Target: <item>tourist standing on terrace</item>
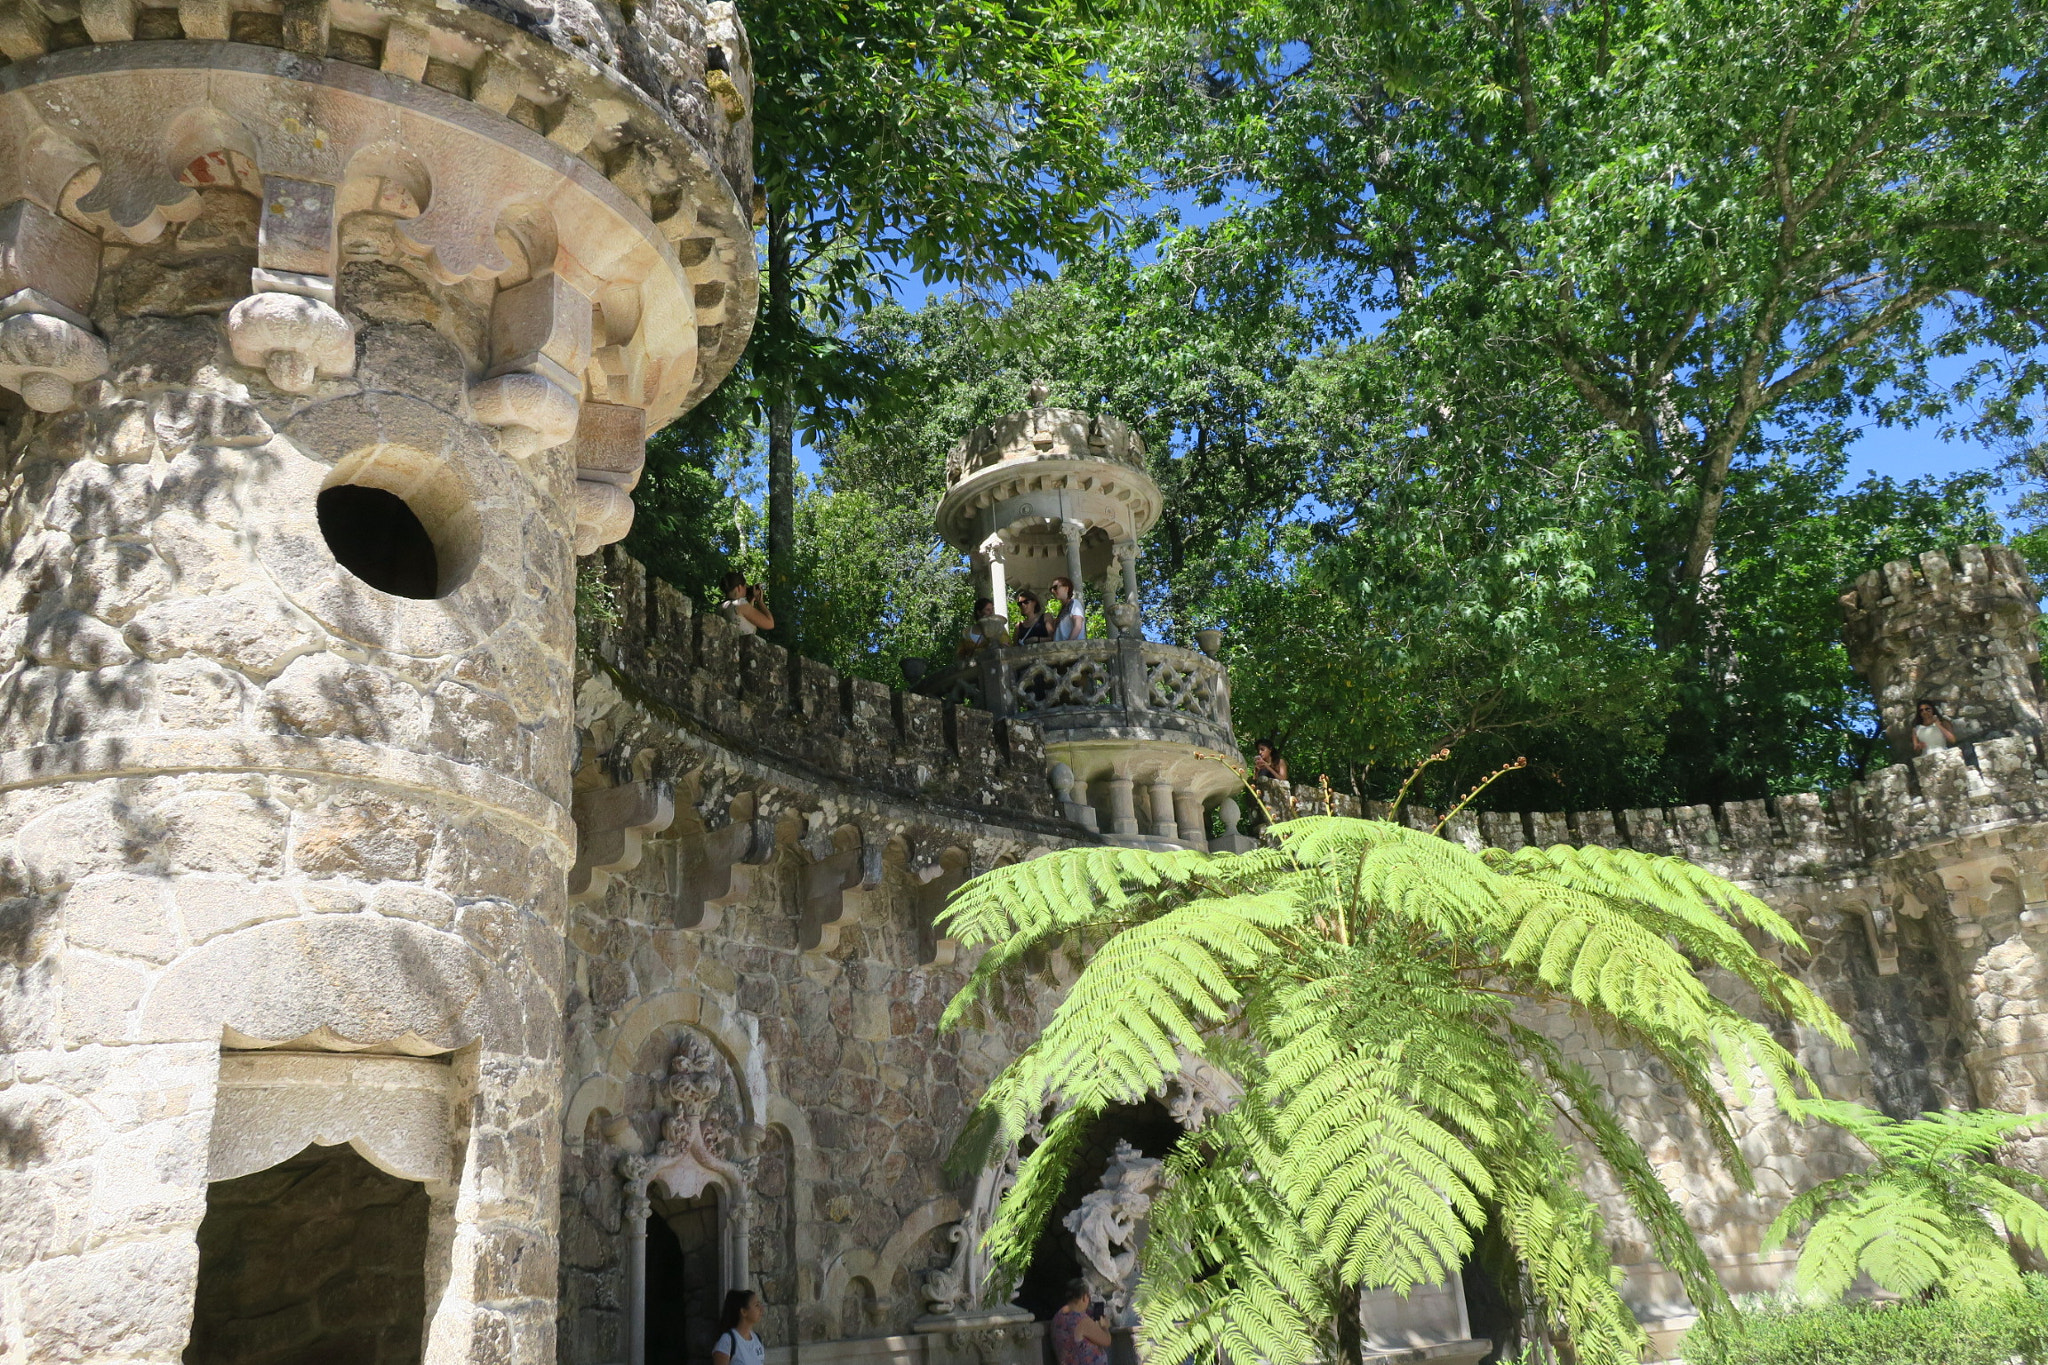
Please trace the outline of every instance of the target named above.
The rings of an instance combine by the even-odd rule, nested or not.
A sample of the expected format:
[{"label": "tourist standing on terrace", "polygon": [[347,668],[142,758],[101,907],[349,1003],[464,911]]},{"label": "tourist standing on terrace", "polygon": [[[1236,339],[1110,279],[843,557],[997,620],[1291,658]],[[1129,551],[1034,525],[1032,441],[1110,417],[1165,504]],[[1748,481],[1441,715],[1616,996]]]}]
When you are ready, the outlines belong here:
[{"label": "tourist standing on terrace", "polygon": [[1086,638],[1085,621],[1073,582],[1064,576],[1052,579],[1051,590],[1056,603],[1056,625],[1053,637],[1060,641],[1078,641]]}]

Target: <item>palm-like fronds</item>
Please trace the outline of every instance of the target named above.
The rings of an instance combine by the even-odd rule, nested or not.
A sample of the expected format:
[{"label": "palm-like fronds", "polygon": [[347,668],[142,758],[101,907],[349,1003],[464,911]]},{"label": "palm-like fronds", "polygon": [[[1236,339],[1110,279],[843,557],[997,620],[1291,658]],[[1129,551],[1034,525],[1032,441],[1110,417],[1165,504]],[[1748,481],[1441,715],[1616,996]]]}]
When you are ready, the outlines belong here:
[{"label": "palm-like fronds", "polygon": [[1454,1275],[1490,1218],[1512,1243],[1545,1310],[1585,1363],[1634,1361],[1644,1339],[1616,1290],[1597,1211],[1577,1189],[1578,1163],[1566,1136],[1582,1136],[1611,1168],[1664,1258],[1708,1312],[1726,1302],[1677,1208],[1595,1082],[1514,1015],[1521,1005],[1563,1005],[1672,1069],[1737,1173],[1746,1176],[1712,1072],[1718,1063],[1739,1086],[1753,1072],[1789,1100],[1806,1078],[1765,1027],[1704,988],[1699,970],[1719,966],[1748,984],[1771,1009],[1846,1043],[1844,1026],[1810,991],[1755,950],[1750,936],[1797,944],[1794,929],[1757,899],[1681,861],[1624,851],[1560,848],[1481,853],[1390,823],[1316,817],[1273,826],[1277,846],[1234,857],[1090,848],[996,870],[962,887],[944,914],[944,933],[987,951],[945,1017],[948,1027],[977,1016],[1032,955],[1064,945],[1088,960],[1036,1042],[991,1084],[963,1141],[974,1159],[1024,1139],[1049,1112],[1059,1115],[1026,1160],[987,1240],[999,1263],[1020,1272],[1097,1113],[1158,1091],[1192,1053],[1233,1074],[1246,1098],[1175,1153],[1153,1212],[1139,1301],[1149,1353],[1172,1361],[1215,1351],[1287,1365],[1313,1358],[1342,1299],[1362,1286],[1406,1288]]},{"label": "palm-like fronds", "polygon": [[2048,1183],[1994,1161],[2000,1147],[2016,1133],[2048,1121],[2048,1114],[2018,1115],[1996,1111],[1926,1113],[1915,1119],[1895,1120],[1861,1105],[1831,1101],[1808,1104],[1809,1111],[1855,1136],[1877,1159],[1870,1169],[1825,1182],[1795,1197],[1767,1231],[1765,1250],[1781,1247],[1806,1228],[1795,1280],[1801,1293],[1815,1300],[1835,1300],[1865,1273],[1881,1288],[1905,1295],[1941,1291],[1960,1297],[1992,1297],[2019,1289],[2022,1281],[2007,1240],[2048,1252],[2048,1212],[2026,1192],[2048,1190]]}]

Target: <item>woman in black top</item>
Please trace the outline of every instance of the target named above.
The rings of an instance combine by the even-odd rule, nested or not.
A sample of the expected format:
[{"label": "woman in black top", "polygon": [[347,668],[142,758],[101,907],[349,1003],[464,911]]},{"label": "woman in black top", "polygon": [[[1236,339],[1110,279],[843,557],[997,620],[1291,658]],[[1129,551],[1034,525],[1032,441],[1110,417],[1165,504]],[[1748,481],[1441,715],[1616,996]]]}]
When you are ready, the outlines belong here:
[{"label": "woman in black top", "polygon": [[1043,613],[1040,599],[1029,590],[1020,590],[1015,596],[1023,622],[1014,633],[1015,643],[1022,644],[1040,642],[1050,642],[1053,638],[1053,624]]}]

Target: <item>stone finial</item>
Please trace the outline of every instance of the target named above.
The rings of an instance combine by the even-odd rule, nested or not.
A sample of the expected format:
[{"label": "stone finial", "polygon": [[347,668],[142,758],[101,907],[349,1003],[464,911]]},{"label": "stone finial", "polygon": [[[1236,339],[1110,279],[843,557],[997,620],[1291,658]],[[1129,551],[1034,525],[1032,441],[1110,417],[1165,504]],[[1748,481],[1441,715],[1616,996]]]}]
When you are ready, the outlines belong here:
[{"label": "stone finial", "polygon": [[1853,666],[1869,681],[1896,756],[1911,756],[1911,725],[1916,703],[1925,698],[1939,703],[1961,739],[1978,742],[2005,735],[2039,733],[2042,719],[2042,681],[2034,622],[2039,617],[2038,590],[2017,553],[2002,545],[1968,545],[1894,561],[1860,576],[1840,599],[1846,643]]}]

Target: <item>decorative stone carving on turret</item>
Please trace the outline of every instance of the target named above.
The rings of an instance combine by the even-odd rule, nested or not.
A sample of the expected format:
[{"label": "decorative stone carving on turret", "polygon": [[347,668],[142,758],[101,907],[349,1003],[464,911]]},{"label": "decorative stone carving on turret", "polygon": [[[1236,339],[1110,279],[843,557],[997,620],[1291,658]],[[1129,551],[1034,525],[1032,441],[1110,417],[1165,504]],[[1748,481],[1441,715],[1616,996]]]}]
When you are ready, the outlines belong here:
[{"label": "decorative stone carving on turret", "polygon": [[60,412],[73,405],[76,386],[104,374],[108,366],[108,351],[86,315],[98,280],[100,248],[96,237],[25,197],[0,208],[0,385],[19,393],[31,409],[44,413]]},{"label": "decorative stone carving on turret", "polygon": [[1961,741],[1981,742],[2008,735],[2037,735],[2042,729],[2042,677],[2034,623],[2039,615],[2035,588],[2016,552],[2002,545],[1964,545],[1953,551],[1932,551],[1864,573],[1841,598],[1850,661],[1871,685],[1893,754],[1901,760],[1912,757],[1911,726],[1918,700],[1938,701]]},{"label": "decorative stone carving on turret", "polygon": [[[314,1141],[345,1137],[429,1186],[423,1359],[537,1365],[554,1360],[556,1191],[568,885],[595,896],[672,812],[653,783],[572,796],[575,558],[625,534],[645,439],[722,380],[748,339],[755,295],[748,41],[730,3],[558,7],[525,0],[179,0],[0,1],[0,432],[8,474],[0,517],[0,897],[33,932],[0,965],[0,1074],[40,1076],[54,1114],[16,1172],[51,1226],[94,1225],[95,1238],[0,1257],[0,1306],[48,1295],[63,1314],[0,1314],[0,1336],[24,1356],[178,1360],[193,1318],[209,1180]],[[350,1096],[406,1095],[407,1155],[364,1133]],[[128,1198],[122,1153],[148,1152],[150,1198]]]}]

